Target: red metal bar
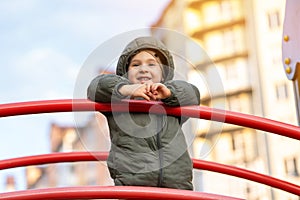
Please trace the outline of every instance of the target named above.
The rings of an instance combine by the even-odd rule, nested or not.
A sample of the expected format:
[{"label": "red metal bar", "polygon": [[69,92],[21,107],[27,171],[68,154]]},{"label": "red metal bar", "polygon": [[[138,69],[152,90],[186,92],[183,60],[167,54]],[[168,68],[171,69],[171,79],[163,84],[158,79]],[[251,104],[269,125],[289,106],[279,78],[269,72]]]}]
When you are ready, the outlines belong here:
[{"label": "red metal bar", "polygon": [[[193,165],[195,169],[199,169],[211,171],[229,175],[245,179],[267,185],[296,195],[300,195],[300,186],[266,175],[244,169],[232,166],[217,163],[201,160],[193,159]],[[33,165],[46,164],[52,163],[67,162],[90,161],[106,161],[108,154],[107,152],[68,152],[64,153],[56,153],[39,155],[8,159],[0,161],[0,170],[3,169]]]},{"label": "red metal bar", "polygon": [[[116,103],[112,104],[108,103],[95,103],[85,99],[67,99],[65,100],[52,100],[24,102],[4,104],[0,104],[0,117],[5,117],[19,115],[44,113],[61,112],[90,111],[111,112],[113,107],[113,111],[124,112],[128,111],[133,112],[149,112],[159,114],[165,113],[176,116],[184,116],[216,121],[228,123],[260,130],[269,132],[299,140],[300,140],[300,127],[261,117],[229,111],[201,106],[170,107],[165,106],[158,102],[133,100]],[[161,109],[163,105],[164,109]]]},{"label": "red metal bar", "polygon": [[70,187],[52,188],[18,191],[3,193],[0,194],[0,199],[11,200],[43,200],[74,199],[92,199],[96,198],[115,199],[138,199],[165,199],[172,200],[170,199],[179,200],[237,200],[241,198],[237,198],[220,195],[184,190],[181,190],[166,188],[144,187],[130,186],[84,186],[80,187]]},{"label": "red metal bar", "polygon": [[232,166],[217,163],[201,160],[199,160],[193,159],[193,165],[195,169],[199,169],[211,171],[229,175],[249,180],[270,186],[274,188],[280,189],[284,191],[289,192],[296,195],[300,195],[300,186],[297,185],[286,181],[282,180],[266,175],[248,170]]},{"label": "red metal bar", "polygon": [[[112,104],[96,103],[83,99],[72,100],[68,99],[66,100],[61,100],[39,101],[4,104],[0,105],[0,117],[14,116],[17,115],[32,114],[56,112],[89,111],[112,112],[112,110],[115,112],[149,112],[158,114],[162,114],[166,113],[170,115],[192,117],[228,123],[247,127],[261,130],[300,140],[300,128],[292,125],[264,118],[251,115],[200,106],[172,107],[165,106],[158,102],[136,101],[125,101]],[[235,176],[261,183],[290,192],[294,194],[300,195],[299,186],[261,174],[238,168],[205,161],[200,161],[194,160],[194,168],[198,167],[207,170],[218,172]],[[14,166],[23,166],[35,162],[37,164],[41,164],[47,162],[51,163],[56,162],[59,160],[65,160],[65,162],[72,162],[79,158],[88,160],[93,159],[103,159],[104,157],[97,158],[92,154],[75,155],[71,154],[60,157],[61,155],[54,155],[47,158],[36,156],[18,159],[10,159],[1,161],[2,168],[10,168]]]},{"label": "red metal bar", "polygon": [[46,154],[27,156],[2,160],[0,160],[0,170],[9,169],[11,168],[22,167],[33,165],[38,165],[56,163],[65,162],[69,162],[90,161],[106,161],[108,156],[108,152],[58,152],[56,153]]}]

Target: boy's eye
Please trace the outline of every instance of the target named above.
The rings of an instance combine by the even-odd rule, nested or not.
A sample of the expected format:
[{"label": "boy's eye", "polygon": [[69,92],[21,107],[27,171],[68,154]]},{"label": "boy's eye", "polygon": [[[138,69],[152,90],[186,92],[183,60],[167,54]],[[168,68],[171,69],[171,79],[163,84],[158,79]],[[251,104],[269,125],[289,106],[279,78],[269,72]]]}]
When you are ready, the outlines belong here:
[{"label": "boy's eye", "polygon": [[[132,63],[131,62],[130,67],[138,67],[142,65],[141,63]],[[148,63],[144,66],[154,67],[152,66],[157,66],[158,64],[154,62],[152,63]]]},{"label": "boy's eye", "polygon": [[137,63],[132,63],[131,66],[134,67],[138,67],[140,65]]},{"label": "boy's eye", "polygon": [[156,66],[158,64],[154,63],[149,63],[149,66]]}]

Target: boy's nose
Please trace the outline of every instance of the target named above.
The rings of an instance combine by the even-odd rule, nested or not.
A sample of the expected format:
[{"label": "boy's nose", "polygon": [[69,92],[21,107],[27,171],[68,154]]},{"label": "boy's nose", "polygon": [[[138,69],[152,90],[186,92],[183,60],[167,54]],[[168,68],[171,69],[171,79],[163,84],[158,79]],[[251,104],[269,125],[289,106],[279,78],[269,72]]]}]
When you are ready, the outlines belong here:
[{"label": "boy's nose", "polygon": [[147,72],[148,70],[148,69],[147,65],[142,65],[139,67],[139,71],[142,72]]}]

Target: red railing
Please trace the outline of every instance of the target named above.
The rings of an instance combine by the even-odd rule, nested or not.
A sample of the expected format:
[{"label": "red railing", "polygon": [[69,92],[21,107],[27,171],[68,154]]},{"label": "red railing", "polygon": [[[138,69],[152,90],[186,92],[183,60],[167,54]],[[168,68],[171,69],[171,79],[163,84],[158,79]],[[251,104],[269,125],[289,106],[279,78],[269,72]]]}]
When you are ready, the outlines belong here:
[{"label": "red railing", "polygon": [[[158,102],[136,101],[125,101],[112,104],[106,103],[96,103],[83,99],[78,99],[74,100],[68,99],[65,100],[36,101],[4,104],[0,105],[0,117],[6,117],[20,115],[45,113],[60,112],[94,111],[107,112],[149,112],[157,114],[165,114],[177,116],[184,116],[216,121],[243,126],[268,132],[300,140],[300,128],[296,126],[252,115],[200,106],[172,107],[168,107]],[[0,194],[0,199],[8,199],[12,200],[21,199],[60,199],[65,198],[64,195],[67,195],[68,199],[85,198],[132,198],[155,199],[163,198],[164,199],[237,199],[231,197],[188,191],[181,191],[170,189],[140,187],[70,187],[68,188],[46,189],[19,191]],[[194,168],[212,171],[234,176],[264,184],[298,195],[300,195],[300,186],[278,179],[266,175],[235,167],[206,161],[194,159]],[[9,159],[0,161],[0,169],[5,169],[33,165],[63,162],[90,161],[105,160],[108,154],[99,152],[73,152],[71,153],[58,153]]]},{"label": "red railing", "polygon": [[[300,128],[296,126],[252,115],[218,109],[211,108],[203,106],[170,107],[165,106],[160,103],[151,101],[140,101],[136,100],[134,101],[126,101],[113,104],[113,111],[116,112],[149,112],[157,114],[166,114],[177,116],[184,116],[222,122],[238,125],[255,129],[269,132],[299,140],[300,140]],[[58,100],[38,101],[14,103],[4,104],[0,105],[0,117],[5,117],[18,115],[37,114],[41,113],[64,112],[89,111],[111,112],[112,108],[111,104],[105,103],[96,103],[83,99],[78,99],[74,100],[68,99],[66,100]],[[164,109],[161,109],[163,105]]]},{"label": "red railing", "polygon": [[237,198],[220,195],[197,192],[190,191],[184,190],[180,190],[165,188],[146,187],[128,186],[84,186],[80,187],[71,187],[51,188],[30,190],[10,192],[1,194],[0,199],[7,200],[43,200],[74,199],[100,199],[98,198],[107,199],[134,199],[136,200],[147,199],[182,200],[242,200],[239,198]]},{"label": "red railing", "polygon": [[[0,170],[12,168],[28,166],[33,165],[37,165],[54,163],[67,162],[92,161],[106,161],[108,154],[107,152],[63,152],[59,153],[55,153],[14,158],[3,160],[0,161]],[[300,194],[300,186],[269,176],[255,172],[240,168],[231,166],[203,160],[193,159],[193,165],[195,169],[199,169],[216,172],[242,178],[263,184],[279,189],[295,194]]]}]

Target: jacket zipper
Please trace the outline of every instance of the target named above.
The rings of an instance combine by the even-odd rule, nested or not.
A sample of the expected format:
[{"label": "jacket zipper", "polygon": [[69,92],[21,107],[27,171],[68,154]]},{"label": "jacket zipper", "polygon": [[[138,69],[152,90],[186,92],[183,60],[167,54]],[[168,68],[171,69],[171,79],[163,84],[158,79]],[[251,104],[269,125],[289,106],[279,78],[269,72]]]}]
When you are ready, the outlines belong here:
[{"label": "jacket zipper", "polygon": [[159,116],[158,118],[157,129],[158,130],[157,137],[157,143],[159,158],[159,172],[158,183],[158,187],[161,187],[162,186],[163,176],[163,152],[161,148],[161,140],[162,124],[163,116]]}]

